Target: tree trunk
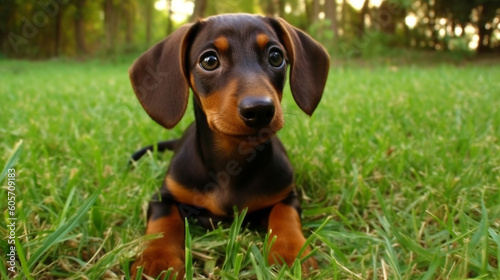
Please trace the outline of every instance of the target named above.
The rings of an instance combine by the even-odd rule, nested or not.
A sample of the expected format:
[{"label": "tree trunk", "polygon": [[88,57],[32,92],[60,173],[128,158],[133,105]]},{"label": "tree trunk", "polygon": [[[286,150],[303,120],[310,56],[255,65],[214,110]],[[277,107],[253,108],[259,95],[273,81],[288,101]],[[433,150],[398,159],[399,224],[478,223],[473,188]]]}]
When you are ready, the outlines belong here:
[{"label": "tree trunk", "polygon": [[146,42],[147,46],[150,46],[151,44],[151,33],[152,29],[153,13],[153,1],[151,0],[144,0],[145,4],[145,10],[146,30]]},{"label": "tree trunk", "polygon": [[195,4],[194,8],[193,13],[190,20],[192,22],[196,21],[196,20],[204,18],[207,5],[207,0],[195,0]]},{"label": "tree trunk", "polygon": [[432,35],[431,36],[429,44],[428,44],[431,49],[435,49],[437,44],[439,44],[438,33],[438,32],[439,31],[435,30],[436,19],[435,4],[436,3],[432,4],[434,2],[429,2],[428,6],[428,10],[427,12],[429,16],[428,30],[430,30]]},{"label": "tree trunk", "polygon": [[361,39],[363,38],[365,31],[365,15],[367,15],[369,10],[369,1],[371,0],[365,0],[362,7],[360,11],[360,14],[359,25],[357,29],[357,37]]},{"label": "tree trunk", "polygon": [[118,24],[119,19],[117,9],[115,5],[113,0],[106,0],[104,4],[104,16],[106,35],[106,40],[107,44],[106,47],[108,52],[113,53],[116,49],[116,44]]},{"label": "tree trunk", "polygon": [[343,36],[345,36],[349,27],[349,22],[348,13],[349,15],[348,9],[348,5],[347,0],[342,0],[342,4],[341,19],[341,23],[340,30],[341,28],[343,32]]},{"label": "tree trunk", "polygon": [[273,16],[277,13],[276,12],[274,1],[265,1],[265,14],[268,16]]},{"label": "tree trunk", "polygon": [[62,16],[64,7],[61,6],[59,12],[57,12],[55,16],[54,33],[54,48],[53,53],[56,57],[60,55],[61,34]]},{"label": "tree trunk", "polygon": [[85,29],[84,12],[83,10],[86,0],[76,0],[75,2],[76,10],[75,14],[74,23],[75,33],[74,31],[75,36],[76,50],[78,54],[86,54],[87,52],[85,40]]},{"label": "tree trunk", "polygon": [[278,8],[278,16],[284,18],[285,14],[285,12],[286,0],[277,0]]},{"label": "tree trunk", "polygon": [[173,27],[172,26],[172,19],[171,21],[172,13],[172,0],[167,0],[168,12],[167,19],[167,23],[166,34],[167,36],[171,34],[172,32]]},{"label": "tree trunk", "polygon": [[485,53],[489,51],[490,34],[489,33],[485,26],[487,24],[481,20],[480,20],[478,24],[478,34],[479,38],[477,50],[478,53]]},{"label": "tree trunk", "polygon": [[[396,30],[396,25],[397,15],[392,13],[389,6],[390,5],[392,5],[386,1],[383,1],[379,8],[379,11],[377,15],[376,21],[380,27],[381,31],[382,31],[387,34],[395,34]],[[404,21],[404,17],[402,20]]]},{"label": "tree trunk", "polygon": [[406,9],[404,9],[403,14],[404,16],[402,20],[403,24],[404,32],[404,39],[405,45],[407,48],[411,48],[412,34],[409,27],[405,22],[406,13],[407,13]]},{"label": "tree trunk", "polygon": [[[7,54],[12,54],[13,48],[8,37],[9,31],[12,32],[16,31],[15,16],[17,13],[17,7],[15,1],[8,1],[2,5],[2,9],[0,9],[0,21],[2,22],[0,28],[0,50]],[[15,48],[14,49],[14,53],[16,53]]]},{"label": "tree trunk", "polygon": [[305,1],[305,9],[307,20],[308,20],[307,25],[311,25],[317,22],[319,11],[319,0],[314,0],[310,1]]},{"label": "tree trunk", "polygon": [[477,24],[478,30],[478,34],[479,38],[477,50],[478,53],[484,53],[490,51],[490,47],[491,37],[495,28],[489,28],[492,30],[488,31],[486,28],[486,24],[492,20],[496,15],[494,11],[496,10],[494,6],[492,7],[485,4],[486,6],[480,5],[482,6],[477,7],[478,12],[479,16]]},{"label": "tree trunk", "polygon": [[339,35],[338,33],[337,22],[337,4],[336,0],[326,0],[325,3],[325,14],[326,18],[330,20],[331,24],[330,27],[334,34],[334,39],[337,40]]},{"label": "tree trunk", "polygon": [[313,0],[312,15],[311,22],[314,23],[318,21],[320,10],[320,5],[319,0]]},{"label": "tree trunk", "polygon": [[124,2],[123,6],[124,5],[123,9],[125,22],[125,42],[127,47],[130,48],[133,43],[133,37],[134,17],[134,3],[131,2],[133,1],[128,0]]}]

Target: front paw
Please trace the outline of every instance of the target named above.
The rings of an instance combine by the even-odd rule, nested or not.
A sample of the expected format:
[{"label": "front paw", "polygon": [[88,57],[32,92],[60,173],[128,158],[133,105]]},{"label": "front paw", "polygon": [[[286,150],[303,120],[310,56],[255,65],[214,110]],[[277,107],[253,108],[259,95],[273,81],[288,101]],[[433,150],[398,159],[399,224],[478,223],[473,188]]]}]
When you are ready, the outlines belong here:
[{"label": "front paw", "polygon": [[[277,264],[281,265],[285,264],[291,268],[296,259],[299,259],[308,255],[311,251],[309,247],[305,248],[305,249],[301,256],[299,255],[300,251],[305,244],[305,240],[293,240],[282,238],[277,238],[271,247],[268,259],[270,265]],[[312,256],[306,260],[302,261],[301,265],[303,273],[308,274],[313,270],[319,269],[316,261]]]},{"label": "front paw", "polygon": [[143,268],[142,273],[143,277],[145,275],[150,276],[156,278],[164,271],[163,276],[167,275],[167,270],[172,269],[170,273],[170,277],[167,279],[174,280],[180,280],[184,278],[185,270],[184,257],[184,253],[180,254],[179,252],[173,252],[170,250],[151,248],[147,248],[143,253],[133,264],[131,268],[131,279],[135,279],[139,266]]}]

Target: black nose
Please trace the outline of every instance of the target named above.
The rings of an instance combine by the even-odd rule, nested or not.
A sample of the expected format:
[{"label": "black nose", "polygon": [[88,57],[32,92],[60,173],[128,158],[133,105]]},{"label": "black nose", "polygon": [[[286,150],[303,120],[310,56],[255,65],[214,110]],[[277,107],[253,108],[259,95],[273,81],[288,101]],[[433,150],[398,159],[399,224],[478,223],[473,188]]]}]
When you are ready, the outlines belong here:
[{"label": "black nose", "polygon": [[265,97],[247,97],[240,101],[238,106],[240,118],[244,121],[247,126],[254,128],[260,128],[265,126],[269,124],[273,118],[275,113],[275,107],[273,102],[271,98]]}]

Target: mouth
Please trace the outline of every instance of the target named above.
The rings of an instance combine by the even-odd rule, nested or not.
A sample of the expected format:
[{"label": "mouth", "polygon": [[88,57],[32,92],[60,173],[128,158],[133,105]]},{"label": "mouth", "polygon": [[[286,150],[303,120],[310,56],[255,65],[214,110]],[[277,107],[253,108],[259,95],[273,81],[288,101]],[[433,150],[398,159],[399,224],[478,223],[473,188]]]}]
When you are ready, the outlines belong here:
[{"label": "mouth", "polygon": [[272,125],[257,129],[253,128],[235,129],[229,129],[223,126],[221,127],[213,123],[209,123],[210,128],[217,134],[227,138],[232,139],[238,142],[246,142],[249,144],[260,144],[267,141],[275,135],[282,127],[278,127],[276,130]]}]

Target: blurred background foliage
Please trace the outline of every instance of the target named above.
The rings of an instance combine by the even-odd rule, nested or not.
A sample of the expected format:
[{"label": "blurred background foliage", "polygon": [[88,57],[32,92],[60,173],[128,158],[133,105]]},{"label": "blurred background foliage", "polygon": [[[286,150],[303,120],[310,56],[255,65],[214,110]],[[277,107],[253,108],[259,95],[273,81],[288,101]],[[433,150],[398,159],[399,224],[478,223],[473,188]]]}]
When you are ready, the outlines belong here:
[{"label": "blurred background foliage", "polygon": [[170,33],[182,24],[215,14],[243,12],[283,17],[292,24],[306,31],[321,42],[336,57],[344,58],[361,57],[373,57],[395,49],[421,49],[451,53],[459,58],[485,53],[500,53],[500,0],[217,0],[31,0],[0,0],[0,57],[42,59],[56,57],[73,57],[82,58],[98,56],[106,57],[142,51]]}]

